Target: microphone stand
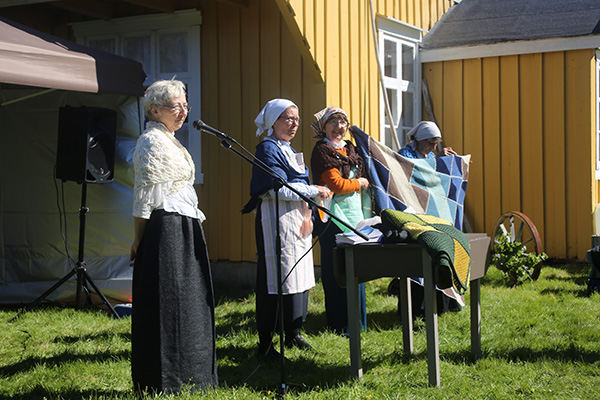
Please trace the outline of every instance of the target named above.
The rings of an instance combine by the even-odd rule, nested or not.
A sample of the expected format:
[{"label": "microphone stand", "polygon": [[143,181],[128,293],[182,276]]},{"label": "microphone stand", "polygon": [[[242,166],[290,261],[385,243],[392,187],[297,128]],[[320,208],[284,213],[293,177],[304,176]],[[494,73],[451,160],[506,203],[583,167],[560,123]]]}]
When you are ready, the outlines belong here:
[{"label": "microphone stand", "polygon": [[246,149],[233,138],[217,130],[206,125],[200,121],[195,121],[193,125],[197,129],[208,133],[220,139],[221,146],[231,151],[251,164],[257,167],[273,178],[273,182],[272,186],[275,192],[276,222],[276,260],[278,267],[277,271],[278,299],[279,321],[278,325],[279,331],[280,359],[280,380],[282,395],[287,394],[287,386],[285,378],[284,334],[283,319],[284,315],[283,304],[282,280],[281,261],[281,245],[279,215],[279,189],[284,186],[289,189],[310,205],[317,208],[346,227],[365,240],[369,240],[367,236],[334,215],[327,209],[301,193],[291,185],[280,175],[258,159],[252,155],[252,159],[243,154],[238,150],[232,147],[231,142],[236,144],[250,154]]}]

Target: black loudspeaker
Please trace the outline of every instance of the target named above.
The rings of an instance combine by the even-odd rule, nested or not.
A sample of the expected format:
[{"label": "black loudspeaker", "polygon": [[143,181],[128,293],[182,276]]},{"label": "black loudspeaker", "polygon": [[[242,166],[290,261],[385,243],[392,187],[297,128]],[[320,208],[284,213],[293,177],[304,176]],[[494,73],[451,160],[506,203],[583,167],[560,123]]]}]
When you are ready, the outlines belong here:
[{"label": "black loudspeaker", "polygon": [[74,181],[78,183],[104,183],[111,182],[114,178],[114,168],[116,137],[117,115],[116,111],[104,108],[86,107],[68,107],[60,107],[59,113],[58,136],[56,168],[56,178],[66,181]]}]

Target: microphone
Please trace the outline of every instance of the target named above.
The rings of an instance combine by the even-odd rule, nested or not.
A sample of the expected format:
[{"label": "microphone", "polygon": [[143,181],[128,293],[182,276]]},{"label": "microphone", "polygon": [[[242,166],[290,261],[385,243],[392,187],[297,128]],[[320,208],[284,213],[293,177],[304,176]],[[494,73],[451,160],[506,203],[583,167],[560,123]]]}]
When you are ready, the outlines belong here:
[{"label": "microphone", "polygon": [[195,120],[197,121],[193,121],[193,125],[194,129],[208,133],[220,139],[234,141],[234,139],[222,132],[206,124],[203,121],[199,120]]}]

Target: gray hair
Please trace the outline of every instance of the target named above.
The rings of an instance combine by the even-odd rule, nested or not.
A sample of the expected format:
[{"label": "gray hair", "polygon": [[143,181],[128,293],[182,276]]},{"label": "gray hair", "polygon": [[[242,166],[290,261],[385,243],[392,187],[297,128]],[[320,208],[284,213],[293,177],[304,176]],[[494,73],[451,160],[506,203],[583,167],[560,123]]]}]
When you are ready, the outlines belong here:
[{"label": "gray hair", "polygon": [[153,83],[146,89],[142,102],[146,119],[151,120],[150,106],[155,105],[162,105],[167,103],[174,98],[178,97],[186,93],[185,86],[183,82],[173,79],[169,80],[160,80]]}]

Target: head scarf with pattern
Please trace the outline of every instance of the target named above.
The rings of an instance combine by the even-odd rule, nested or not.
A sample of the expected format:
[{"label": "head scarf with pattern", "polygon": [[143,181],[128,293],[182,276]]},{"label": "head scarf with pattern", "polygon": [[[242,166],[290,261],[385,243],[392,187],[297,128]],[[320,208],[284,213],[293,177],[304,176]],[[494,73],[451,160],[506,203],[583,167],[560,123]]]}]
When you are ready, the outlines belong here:
[{"label": "head scarf with pattern", "polygon": [[342,109],[338,107],[327,107],[313,115],[317,119],[311,125],[311,127],[315,133],[314,138],[321,138],[325,137],[325,126],[329,118],[333,115],[338,113],[343,115],[348,123],[348,117],[346,112]]}]

